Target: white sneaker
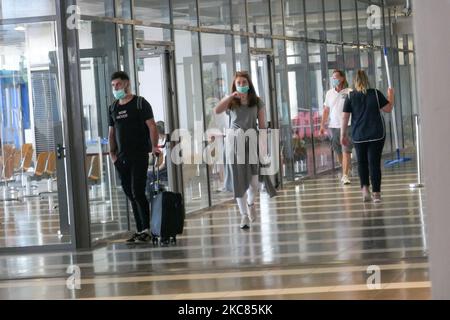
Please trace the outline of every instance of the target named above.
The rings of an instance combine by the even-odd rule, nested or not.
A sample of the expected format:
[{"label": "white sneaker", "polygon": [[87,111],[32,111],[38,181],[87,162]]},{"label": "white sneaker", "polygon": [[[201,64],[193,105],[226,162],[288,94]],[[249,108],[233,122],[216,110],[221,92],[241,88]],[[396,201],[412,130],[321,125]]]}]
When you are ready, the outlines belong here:
[{"label": "white sneaker", "polygon": [[250,220],[250,222],[254,222],[256,219],[256,206],[255,204],[249,205],[248,203],[248,216]]},{"label": "white sneaker", "polygon": [[243,216],[241,220],[240,228],[244,230],[249,229],[250,227],[250,220],[248,216]]},{"label": "white sneaker", "polygon": [[370,193],[371,192],[363,192],[363,202],[366,202],[364,203],[372,201],[372,197]]},{"label": "white sneaker", "polygon": [[344,186],[345,185],[350,185],[351,183],[351,181],[347,175],[344,175],[341,180]]},{"label": "white sneaker", "polygon": [[373,193],[373,197],[372,198],[374,203],[378,204],[382,202],[381,198],[381,194],[379,193]]}]

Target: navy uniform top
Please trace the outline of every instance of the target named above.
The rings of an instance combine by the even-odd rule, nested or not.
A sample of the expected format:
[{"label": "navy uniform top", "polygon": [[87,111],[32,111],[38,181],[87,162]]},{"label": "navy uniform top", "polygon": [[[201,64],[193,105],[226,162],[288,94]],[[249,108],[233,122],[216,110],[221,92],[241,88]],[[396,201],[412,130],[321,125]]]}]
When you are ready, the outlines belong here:
[{"label": "navy uniform top", "polygon": [[352,138],[354,143],[360,143],[376,141],[385,139],[386,133],[384,119],[381,113],[381,109],[386,106],[389,102],[381,92],[375,89],[369,89],[366,93],[354,91],[350,93],[345,102],[343,112],[352,114]]}]

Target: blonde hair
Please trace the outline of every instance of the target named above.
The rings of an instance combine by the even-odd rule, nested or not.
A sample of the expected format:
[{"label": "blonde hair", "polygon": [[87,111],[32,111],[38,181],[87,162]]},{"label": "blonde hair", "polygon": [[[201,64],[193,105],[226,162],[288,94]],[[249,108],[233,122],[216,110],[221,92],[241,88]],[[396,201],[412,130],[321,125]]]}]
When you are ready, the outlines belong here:
[{"label": "blonde hair", "polygon": [[363,70],[358,70],[354,78],[354,86],[356,91],[359,92],[366,94],[370,86],[368,77],[365,71]]}]

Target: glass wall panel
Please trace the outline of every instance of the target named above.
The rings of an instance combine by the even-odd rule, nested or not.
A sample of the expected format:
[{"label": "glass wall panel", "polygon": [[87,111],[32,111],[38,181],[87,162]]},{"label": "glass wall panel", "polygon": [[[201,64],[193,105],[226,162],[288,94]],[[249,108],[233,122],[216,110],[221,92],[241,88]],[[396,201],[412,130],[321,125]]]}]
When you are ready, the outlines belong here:
[{"label": "glass wall panel", "polygon": [[32,1],[26,0],[0,0],[0,19],[10,19],[17,18],[34,17],[54,15],[56,14],[55,4],[55,0],[36,0]]},{"label": "glass wall panel", "polygon": [[385,47],[390,47],[391,45],[391,16],[390,18],[391,11],[386,6],[384,9],[384,32],[386,39]]},{"label": "glass wall panel", "polygon": [[372,48],[365,47],[361,47],[360,52],[360,57],[361,69],[363,69],[367,73],[371,86],[375,86],[376,81],[375,74],[374,57],[374,53]]},{"label": "glass wall panel", "polygon": [[174,25],[189,26],[198,26],[197,15],[197,11],[196,0],[172,0],[172,4],[173,22]]},{"label": "glass wall panel", "polygon": [[412,84],[411,83],[411,73],[409,59],[409,55],[403,51],[399,53],[404,56],[403,61],[404,63],[399,65],[401,88],[402,116],[403,127],[404,141],[404,148],[410,148],[414,146],[414,131],[413,127],[414,123],[413,116]]},{"label": "glass wall panel", "polygon": [[368,27],[368,20],[369,16],[367,12],[369,5],[367,2],[359,1],[357,1],[358,16],[359,36],[359,40],[360,44],[371,44],[373,43],[372,36],[372,32]]},{"label": "glass wall panel", "polygon": [[251,48],[271,48],[272,46],[271,39],[267,38],[256,37],[252,37],[250,38],[249,39],[249,43]]},{"label": "glass wall panel", "polygon": [[54,22],[28,23],[17,25],[0,25],[0,33],[2,37],[0,44],[0,215],[1,226],[0,233],[0,248],[69,244],[71,239],[67,209],[67,198],[65,160],[57,158],[56,151],[58,145],[64,145],[62,107],[60,99],[56,37],[56,26]]},{"label": "glass wall panel", "polygon": [[305,32],[305,23],[304,4],[304,0],[283,0],[284,5],[285,25],[285,32],[286,36],[305,37],[306,33]]},{"label": "glass wall panel", "polygon": [[326,38],[323,15],[323,8],[322,1],[312,0],[305,0],[306,16],[306,22],[307,34],[308,38],[315,39],[325,40]]},{"label": "glass wall panel", "polygon": [[[229,127],[229,116],[225,113],[217,115],[212,111],[221,100],[230,93],[231,84],[233,79],[233,67],[232,36],[229,35],[201,33],[202,55],[203,79],[205,114],[207,129],[217,129],[223,132]],[[211,196],[213,205],[233,197],[233,194],[225,191],[224,176],[225,178],[225,167],[223,163],[224,155],[216,155],[217,150],[213,152],[212,158],[221,159],[209,165],[209,176],[211,188]],[[223,139],[223,135],[213,135],[208,135],[208,142],[212,142],[218,139]]]},{"label": "glass wall panel", "polygon": [[220,0],[216,1],[204,0],[198,0],[199,8],[200,26],[211,28],[230,30],[231,29],[230,6],[230,0]]},{"label": "glass wall panel", "polygon": [[239,31],[246,32],[247,30],[247,18],[246,14],[247,12],[246,6],[246,2],[241,0],[232,0],[232,9],[231,7],[232,15],[231,14],[233,29],[235,31]]},{"label": "glass wall panel", "polygon": [[400,50],[404,50],[405,48],[405,39],[403,38],[407,37],[402,35],[397,35],[396,37],[398,41],[398,49]]},{"label": "glass wall panel", "polygon": [[[338,69],[344,71],[344,62],[343,49],[341,45],[327,45],[328,68],[328,76],[327,80],[331,79],[334,70]],[[331,83],[327,82],[325,88],[328,89],[330,85],[330,84]]]},{"label": "glass wall panel", "polygon": [[126,19],[131,19],[131,0],[116,0],[116,17],[118,17]]},{"label": "glass wall panel", "polygon": [[[334,45],[327,45],[328,69],[328,75],[327,82],[324,88],[326,90],[331,90],[331,79],[333,75],[334,70],[341,70],[345,72],[344,67],[344,63],[342,46]],[[339,167],[340,165],[337,157],[334,155],[334,162],[335,160],[334,166]],[[320,115],[322,116],[323,114],[321,111]],[[330,131],[328,134],[330,135]],[[331,150],[331,144],[330,147]]]},{"label": "glass wall panel", "polygon": [[241,71],[249,71],[250,67],[249,60],[249,56],[248,37],[234,36],[235,46],[235,51],[236,69],[234,70]]},{"label": "glass wall panel", "polygon": [[[374,52],[375,78],[375,82],[371,85],[380,90],[383,94],[387,95],[387,79],[385,70],[384,57],[383,50],[375,50]],[[390,123],[391,119],[391,115],[386,113],[382,113],[385,119],[386,127],[386,140],[385,144],[384,153],[390,153],[393,151],[392,146],[392,133]]]},{"label": "glass wall panel", "polygon": [[308,80],[308,101],[311,111],[311,119],[314,143],[315,160],[316,174],[333,168],[333,164],[329,136],[320,137],[320,127],[323,111],[323,104],[325,100],[325,92],[328,87],[329,80],[328,79],[326,45],[320,44],[309,43],[308,48],[309,55]]},{"label": "glass wall panel", "polygon": [[354,84],[353,83],[353,79],[356,72],[360,67],[360,60],[359,56],[358,47],[356,46],[351,47],[345,46],[344,47],[344,57],[345,69],[350,85]]},{"label": "glass wall panel", "polygon": [[415,65],[416,67],[415,60],[415,53],[410,52],[409,55],[409,60],[411,75],[412,96],[413,102],[413,114],[417,114],[419,113],[418,104],[418,99],[416,70]]},{"label": "glass wall panel", "polygon": [[284,33],[283,27],[282,6],[282,0],[271,0],[271,11],[272,27],[272,31],[274,35],[283,35]]},{"label": "glass wall panel", "polygon": [[130,78],[130,83],[132,92],[136,93],[136,80],[135,67],[134,48],[135,44],[133,38],[133,31],[131,25],[119,25],[119,51],[120,53],[119,58],[119,62],[120,70],[127,72]]},{"label": "glass wall panel", "polygon": [[[308,75],[307,70],[307,56],[306,43],[302,42],[286,41],[287,61],[287,70],[289,94],[289,101],[292,131],[292,147],[293,169],[296,177],[301,177],[314,174],[314,166],[312,141],[313,137],[311,120],[312,120],[311,110],[308,104],[306,92]],[[289,157],[290,148],[284,151],[285,156],[283,175],[290,177]]]},{"label": "glass wall panel", "polygon": [[114,0],[77,0],[77,4],[81,11],[81,15],[114,17]]},{"label": "glass wall panel", "polygon": [[170,41],[171,39],[171,30],[169,29],[165,29],[149,27],[140,26],[136,26],[135,29],[135,40],[138,46],[140,45],[144,45],[146,41]]},{"label": "glass wall panel", "polygon": [[247,6],[248,10],[247,12],[248,20],[249,32],[255,33],[266,34],[270,34],[270,30],[269,7],[269,0],[255,0],[253,1],[249,1]]},{"label": "glass wall panel", "polygon": [[253,37],[249,38],[250,47],[253,48],[271,48],[272,46],[272,44],[271,39],[267,38],[256,37]]},{"label": "glass wall panel", "polygon": [[343,41],[346,43],[357,43],[358,41],[357,25],[356,12],[355,0],[341,0],[342,21],[343,31]]},{"label": "glass wall panel", "polygon": [[200,54],[199,50],[198,33],[178,30],[175,33],[175,45],[176,67],[178,97],[179,127],[187,130],[192,137],[191,146],[191,150],[183,151],[183,157],[189,158],[191,164],[183,164],[184,197],[187,212],[204,208],[209,206],[208,191],[208,180],[206,166],[202,160],[203,144],[194,144],[194,128],[198,127],[198,131],[203,135],[204,127],[203,103],[200,72]]},{"label": "glass wall panel", "polygon": [[[291,122],[291,115],[289,107],[289,85],[287,75],[287,71],[286,50],[285,41],[281,40],[275,40],[274,45],[275,82],[276,86],[276,110],[278,110],[278,115],[280,134],[280,146],[281,162],[280,167],[282,171],[284,179],[287,181],[294,181],[294,157],[300,161],[302,154],[302,146],[298,137],[294,137]],[[294,142],[297,142],[297,149],[294,148]]]},{"label": "glass wall panel", "polygon": [[372,1],[372,4],[378,5],[379,9],[379,13],[378,11],[376,18],[375,16],[376,22],[375,20],[376,24],[372,25],[372,29],[373,45],[376,46],[384,46],[384,35],[383,14],[383,9],[381,5],[378,1]]},{"label": "glass wall panel", "polygon": [[342,41],[341,28],[340,7],[339,0],[324,0],[325,19],[327,36],[327,41],[334,41],[338,42]]},{"label": "glass wall panel", "polygon": [[[404,139],[402,115],[404,113],[402,112],[403,104],[402,87],[400,71],[399,64],[400,66],[399,59],[399,52],[396,50],[391,50],[390,55],[391,59],[390,60],[390,70],[393,83],[393,86],[397,93],[395,97],[395,101],[394,112],[396,112],[396,124],[398,135],[398,143],[400,149],[404,148]],[[402,58],[404,57],[402,54]]]},{"label": "glass wall panel", "polygon": [[170,10],[169,1],[165,0],[134,0],[134,19],[141,20],[145,22],[170,24]]},{"label": "glass wall panel", "polygon": [[414,51],[414,36],[410,35],[407,36],[408,41],[408,45],[407,49],[411,51]]}]

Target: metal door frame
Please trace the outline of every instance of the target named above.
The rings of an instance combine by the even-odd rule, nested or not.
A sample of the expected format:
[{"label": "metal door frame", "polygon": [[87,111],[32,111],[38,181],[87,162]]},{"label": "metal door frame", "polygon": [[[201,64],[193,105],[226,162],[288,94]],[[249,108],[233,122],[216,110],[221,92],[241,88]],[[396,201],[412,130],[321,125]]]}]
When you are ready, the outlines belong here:
[{"label": "metal door frame", "polygon": [[[275,70],[274,56],[273,49],[255,48],[250,48],[250,70],[251,68],[251,62],[254,57],[259,58],[264,60],[267,66],[268,88],[267,87],[268,93],[270,105],[269,109],[271,117],[270,122],[267,128],[274,129],[279,129],[279,122],[277,106],[276,95]],[[280,168],[275,176],[276,181],[274,182],[278,185],[283,185],[283,176],[281,166],[281,154],[280,145],[278,145],[279,150],[278,151],[279,156],[278,157]]]},{"label": "metal door frame", "polygon": [[[170,191],[183,194],[182,167],[181,165],[175,165],[171,160],[171,151],[177,142],[172,142],[170,138],[173,131],[179,128],[178,108],[177,106],[175,68],[174,43],[169,41],[139,41],[135,43],[135,49],[141,49],[146,47],[154,49],[161,58],[162,66],[162,70],[163,92],[165,93],[163,99],[165,102],[164,118],[166,135],[168,143],[168,149],[166,162],[168,174],[168,182]],[[135,62],[136,73],[136,78],[138,78],[137,64]],[[140,94],[138,84],[136,87],[137,94]]]}]

